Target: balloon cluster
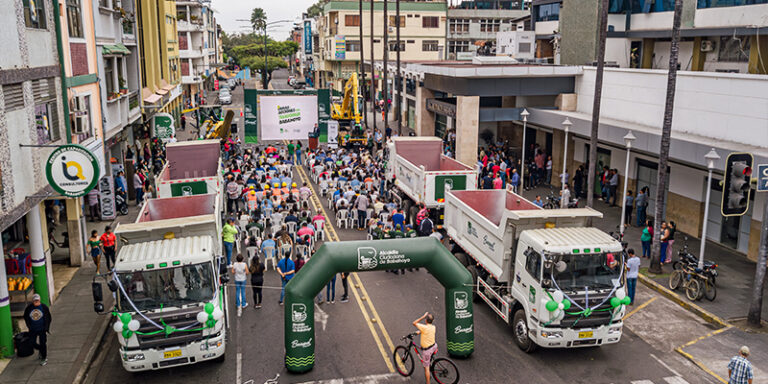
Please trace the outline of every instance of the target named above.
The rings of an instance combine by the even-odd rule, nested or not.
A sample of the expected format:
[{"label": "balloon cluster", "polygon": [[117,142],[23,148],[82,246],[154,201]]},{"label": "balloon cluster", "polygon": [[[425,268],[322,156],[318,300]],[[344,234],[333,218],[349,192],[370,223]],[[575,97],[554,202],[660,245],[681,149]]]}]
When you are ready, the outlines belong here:
[{"label": "balloon cluster", "polygon": [[550,312],[553,312],[557,310],[562,310],[560,311],[568,310],[571,306],[571,302],[564,298],[563,292],[559,290],[552,293],[551,298],[545,305],[546,309]]},{"label": "balloon cluster", "polygon": [[198,322],[202,324],[207,328],[211,328],[215,326],[216,322],[222,319],[224,315],[222,311],[218,308],[214,308],[214,305],[211,303],[206,303],[204,307],[204,311],[199,312],[196,317]]},{"label": "balloon cluster", "polygon": [[123,313],[118,315],[117,316],[120,321],[116,321],[113,326],[113,330],[118,333],[121,333],[124,338],[128,339],[140,328],[140,324],[138,320],[132,319],[131,313]]},{"label": "balloon cluster", "polygon": [[631,300],[626,294],[625,290],[621,288],[617,288],[615,293],[615,297],[614,297],[610,299],[610,303],[613,308],[619,307],[621,305],[627,305],[631,304]]}]

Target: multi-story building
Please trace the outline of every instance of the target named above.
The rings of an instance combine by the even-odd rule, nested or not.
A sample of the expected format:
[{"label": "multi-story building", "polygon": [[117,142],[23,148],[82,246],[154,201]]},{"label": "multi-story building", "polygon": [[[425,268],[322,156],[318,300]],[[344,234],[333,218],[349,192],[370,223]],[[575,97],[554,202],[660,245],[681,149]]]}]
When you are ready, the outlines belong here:
[{"label": "multi-story building", "polygon": [[504,0],[498,1],[476,0],[465,0],[457,5],[449,7],[447,11],[448,24],[447,37],[447,60],[469,60],[476,55],[495,55],[495,43],[498,32],[512,31],[516,29],[518,21],[528,15],[529,11],[523,8],[524,4],[522,0]]},{"label": "multi-story building", "polygon": [[[319,33],[319,47],[315,48],[319,56],[314,62],[316,69],[316,87],[341,91],[344,82],[352,72],[359,71],[360,55],[360,45],[364,44],[365,60],[370,61],[371,49],[371,2],[363,2],[362,20],[360,17],[358,0],[347,1],[335,0],[325,3],[322,14],[317,18],[316,27]],[[395,15],[395,1],[389,1],[386,22],[383,11],[384,1],[374,2],[374,13],[373,54],[376,60],[383,60],[384,46],[383,38],[385,27],[387,31],[388,59],[394,61],[399,46],[402,61],[425,60],[436,60],[444,58],[447,4],[444,0],[434,1],[400,1],[400,43],[396,41],[395,28],[398,22]],[[363,35],[361,39],[359,30],[361,22],[363,26]],[[382,89],[379,84],[376,89]]]},{"label": "multi-story building", "polygon": [[[533,0],[531,8],[531,30],[535,31],[536,37],[536,47],[535,54],[536,58],[544,59],[552,63],[560,63],[559,53],[560,25],[560,14],[563,0]],[[590,23],[594,23],[593,19],[597,20],[597,15],[592,15],[592,19],[583,19],[579,22]],[[594,46],[590,52],[595,52]],[[594,36],[590,39],[594,41]]]},{"label": "multi-story building", "polygon": [[203,90],[204,83],[215,70],[211,65],[221,61],[217,60],[218,35],[213,9],[209,7],[209,3],[198,0],[191,1],[176,1],[176,7],[178,18],[178,44],[181,61],[181,72],[185,106],[197,106],[204,97]]},{"label": "multi-story building", "polygon": [[101,0],[93,2],[93,10],[95,30],[100,92],[101,96],[100,101],[103,114],[103,122],[106,162],[111,165],[106,170],[106,175],[114,175],[116,170],[124,169],[124,158],[128,145],[134,143],[133,133],[134,127],[140,128],[141,123],[139,61],[139,53],[137,43],[135,22],[136,10],[135,0]]},{"label": "multi-story building", "polygon": [[134,132],[136,143],[140,140],[149,138],[151,134],[148,129],[151,125],[150,120],[155,113],[169,113],[174,117],[174,121],[178,122],[180,117],[182,105],[181,76],[176,13],[176,2],[165,0],[147,0],[138,2],[137,13],[137,25],[139,32],[140,66],[142,109],[144,117],[143,132]]}]

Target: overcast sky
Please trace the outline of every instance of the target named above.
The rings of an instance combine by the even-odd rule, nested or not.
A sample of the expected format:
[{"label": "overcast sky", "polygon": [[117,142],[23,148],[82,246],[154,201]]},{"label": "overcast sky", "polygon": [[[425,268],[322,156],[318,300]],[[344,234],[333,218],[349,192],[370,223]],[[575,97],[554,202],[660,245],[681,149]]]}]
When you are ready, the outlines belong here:
[{"label": "overcast sky", "polygon": [[250,32],[250,22],[235,21],[238,19],[250,19],[250,15],[254,7],[259,7],[263,8],[267,16],[269,22],[281,20],[291,20],[291,22],[274,25],[269,27],[268,32],[271,37],[277,40],[284,40],[288,38],[290,30],[293,28],[293,21],[300,21],[301,15],[310,6],[316,1],[314,0],[260,0],[254,1],[232,0],[212,0],[211,7],[217,11],[215,15],[217,21],[227,33],[244,32]]}]

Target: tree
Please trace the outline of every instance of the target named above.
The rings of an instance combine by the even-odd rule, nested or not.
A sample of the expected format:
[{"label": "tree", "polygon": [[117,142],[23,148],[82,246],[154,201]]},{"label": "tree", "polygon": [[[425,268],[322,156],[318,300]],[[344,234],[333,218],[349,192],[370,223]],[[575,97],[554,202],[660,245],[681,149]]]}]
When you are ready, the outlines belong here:
[{"label": "tree", "polygon": [[[245,67],[249,67],[253,71],[258,71],[260,72],[264,70],[265,65],[263,56],[248,56],[240,58],[240,62],[241,66]],[[268,56],[266,64],[266,72],[268,76],[275,70],[279,68],[287,68],[288,64],[281,57]]]},{"label": "tree", "polygon": [[594,199],[594,191],[596,172],[597,153],[600,111],[601,103],[601,96],[603,85],[604,64],[606,47],[607,31],[607,23],[609,0],[602,0],[600,7],[599,39],[598,43],[597,64],[595,79],[595,89],[594,94],[590,138],[590,146],[588,170],[587,206],[592,208]]},{"label": "tree", "polygon": [[[298,44],[292,41],[282,41],[280,42],[269,40],[267,42],[267,55],[281,57],[291,56],[297,52],[299,47]],[[257,56],[264,56],[264,41],[246,45],[235,46],[231,50],[231,54],[236,57]]]},{"label": "tree", "polygon": [[254,31],[263,29],[266,27],[266,23],[267,17],[265,11],[261,8],[258,7],[253,9],[250,19]]},{"label": "tree", "polygon": [[309,18],[314,18],[322,14],[324,4],[328,1],[324,0],[321,0],[316,3],[312,5],[306,10],[307,16]]},{"label": "tree", "polygon": [[682,6],[682,0],[675,0],[675,4],[673,20],[669,65],[667,88],[660,146],[658,168],[658,174],[656,194],[656,200],[654,218],[654,236],[651,253],[651,263],[649,268],[649,272],[654,273],[661,273],[660,252],[661,221],[662,221],[666,203],[664,199],[667,188],[668,175],[667,171],[674,104],[677,72],[679,51],[679,42]]}]

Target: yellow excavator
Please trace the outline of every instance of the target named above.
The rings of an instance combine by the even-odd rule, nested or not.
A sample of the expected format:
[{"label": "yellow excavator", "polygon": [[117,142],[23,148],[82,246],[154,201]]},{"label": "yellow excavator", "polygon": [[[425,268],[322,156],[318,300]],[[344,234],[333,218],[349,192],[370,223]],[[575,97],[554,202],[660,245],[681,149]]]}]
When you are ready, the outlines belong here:
[{"label": "yellow excavator", "polygon": [[229,137],[231,125],[234,115],[234,110],[227,110],[223,119],[217,120],[212,116],[207,119],[203,124],[200,131],[201,138],[210,139],[217,139]]},{"label": "yellow excavator", "polygon": [[362,116],[360,112],[359,97],[359,85],[357,73],[352,73],[345,84],[344,91],[344,95],[341,104],[333,103],[331,107],[331,118],[339,122],[338,144],[342,147],[346,147],[356,145],[363,146],[367,145],[367,140],[364,130],[361,125]]}]

